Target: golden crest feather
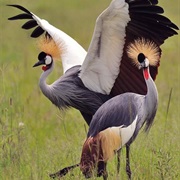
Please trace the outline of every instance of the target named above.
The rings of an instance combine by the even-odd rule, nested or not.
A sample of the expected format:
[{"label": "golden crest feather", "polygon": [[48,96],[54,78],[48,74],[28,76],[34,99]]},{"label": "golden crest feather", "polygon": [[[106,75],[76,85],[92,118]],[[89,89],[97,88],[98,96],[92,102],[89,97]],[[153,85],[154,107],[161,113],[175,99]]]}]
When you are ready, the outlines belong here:
[{"label": "golden crest feather", "polygon": [[128,45],[127,50],[128,57],[131,59],[134,64],[138,66],[139,63],[137,58],[140,53],[143,53],[147,59],[148,59],[151,66],[158,66],[160,59],[161,55],[161,51],[159,47],[153,42],[149,40],[142,38],[144,39],[138,39]]},{"label": "golden crest feather", "polygon": [[51,38],[47,36],[43,36],[45,37],[40,38],[38,42],[38,45],[39,49],[47,54],[51,55],[53,59],[60,59],[61,51],[52,38]]}]

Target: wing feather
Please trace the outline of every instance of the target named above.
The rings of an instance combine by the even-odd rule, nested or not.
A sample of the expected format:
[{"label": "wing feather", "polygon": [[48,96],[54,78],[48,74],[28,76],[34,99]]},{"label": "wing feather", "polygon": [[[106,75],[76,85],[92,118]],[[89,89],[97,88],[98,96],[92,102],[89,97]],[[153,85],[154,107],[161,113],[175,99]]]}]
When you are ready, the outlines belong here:
[{"label": "wing feather", "polygon": [[93,117],[89,127],[88,135],[86,136],[92,136],[92,137],[96,136],[99,132],[111,127],[117,127],[121,126],[122,127],[126,127],[130,125],[136,119],[137,115],[138,108],[137,105],[137,100],[139,105],[143,104],[142,103],[142,100],[144,97],[145,96],[129,93],[126,94],[123,94],[119,96],[114,97],[107,101],[98,109]]},{"label": "wing feather", "polygon": [[28,29],[26,30],[36,27],[38,25],[36,21],[34,20],[30,20],[26,22],[22,27],[24,29]]},{"label": "wing feather", "polygon": [[94,91],[105,94],[109,94],[117,76],[119,72],[119,66],[121,58],[123,53],[123,49],[125,40],[125,28],[130,19],[128,13],[128,4],[124,1],[120,1],[114,0],[106,10],[97,18],[94,32],[90,46],[86,57],[81,69],[80,76],[82,80],[86,87]]},{"label": "wing feather", "polygon": [[[133,92],[141,94],[146,94],[147,90],[146,85],[144,81],[143,76],[131,63],[126,51],[129,44],[140,38],[144,38],[154,42],[159,46],[164,43],[167,38],[177,34],[178,33],[174,30],[178,30],[178,27],[173,23],[165,16],[161,15],[164,11],[161,7],[157,6],[158,1],[146,0],[125,0],[129,5],[129,13],[131,20],[126,28],[126,40],[124,48],[124,52],[121,63],[120,68],[120,72],[116,80],[111,92],[112,97],[118,94],[126,92]],[[156,76],[158,73],[158,66],[154,67],[150,66],[150,72],[153,79],[155,80]],[[128,80],[128,82],[124,83],[125,79],[129,79],[129,75],[132,78]],[[134,84],[138,84],[140,88],[135,87]],[[159,49],[160,53],[161,51],[160,47]]]},{"label": "wing feather", "polygon": [[36,27],[33,31],[30,37],[37,38],[40,36],[45,32],[45,37],[44,35],[45,39],[47,36],[53,39],[53,40],[60,50],[63,67],[64,72],[65,72],[70,68],[77,65],[81,65],[83,62],[86,55],[86,51],[73,39],[68,35],[50,24],[45,20],[41,19],[37,16],[25,8],[19,5],[8,5],[19,9],[25,12],[25,13],[14,16],[10,18],[7,19],[12,20],[14,20],[31,19],[31,20],[25,23],[22,27],[24,29],[31,29],[35,27]]},{"label": "wing feather", "polygon": [[31,14],[31,12],[27,10],[27,9],[22,6],[13,4],[8,4],[7,6],[15,7],[23,11],[28,14]]},{"label": "wing feather", "polygon": [[44,30],[40,27],[39,26],[32,32],[31,37],[37,38],[35,37],[37,37],[41,36],[44,32]]},{"label": "wing feather", "polygon": [[[109,7],[97,18],[97,20],[93,36],[87,55],[81,69],[80,77],[87,88],[105,94],[110,94],[113,96],[126,92],[133,92],[142,94],[146,94],[147,89],[142,75],[136,67],[132,65],[126,51],[128,45],[137,39],[141,38],[151,40],[159,46],[164,43],[167,38],[177,34],[176,30],[180,29],[166,17],[162,15],[164,12],[163,8],[157,5],[159,1],[155,0],[113,0]],[[158,67],[150,67],[150,72],[154,80],[158,72]],[[159,51],[161,54],[161,50],[159,47]]]},{"label": "wing feather", "polygon": [[8,18],[8,20],[13,20],[26,19],[32,19],[32,15],[30,14],[22,13],[24,14],[21,14]]}]

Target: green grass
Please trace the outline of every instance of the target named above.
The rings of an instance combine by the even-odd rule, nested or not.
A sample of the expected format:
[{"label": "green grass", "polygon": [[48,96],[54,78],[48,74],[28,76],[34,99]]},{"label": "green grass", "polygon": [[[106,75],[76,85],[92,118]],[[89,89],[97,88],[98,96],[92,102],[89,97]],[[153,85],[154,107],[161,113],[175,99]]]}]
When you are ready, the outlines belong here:
[{"label": "green grass", "polygon": [[[4,6],[7,4],[19,4],[23,5],[42,18],[46,19],[52,24],[66,32],[74,38],[87,50],[93,31],[96,17],[108,6],[110,0],[78,0],[74,1],[70,0],[56,0],[46,1],[42,0],[36,1],[0,0],[0,12],[1,16],[0,25],[0,157],[0,179],[5,180],[42,180],[49,179],[48,174],[56,171],[66,166],[78,163],[80,157],[82,145],[86,135],[86,126],[84,121],[78,111],[72,109],[65,112],[61,112],[51,104],[49,100],[43,96],[38,86],[38,81],[41,71],[39,68],[33,69],[32,66],[37,60],[37,56],[39,52],[35,45],[35,41],[29,37],[30,33],[20,29],[22,22],[13,22],[7,21],[8,17],[18,14],[20,11]],[[159,94],[159,106],[155,122],[148,135],[141,133],[131,147],[131,166],[133,174],[133,179],[150,180],[169,180],[180,179],[179,171],[180,167],[180,156],[179,152],[180,146],[180,77],[180,66],[179,55],[180,44],[179,35],[167,40],[162,47],[163,53],[159,70],[159,74],[156,81]],[[166,15],[177,24],[180,25],[180,5],[178,1],[161,0],[160,4],[164,7]],[[117,179],[116,174],[116,158],[108,163],[109,179]],[[61,63],[57,63],[54,73],[49,77],[49,83],[57,79],[62,72]],[[84,179],[78,168],[74,170],[63,179]],[[126,180],[125,167],[125,149],[122,150],[122,160],[120,178]],[[168,103],[171,90],[172,88],[172,93],[170,103]]]}]

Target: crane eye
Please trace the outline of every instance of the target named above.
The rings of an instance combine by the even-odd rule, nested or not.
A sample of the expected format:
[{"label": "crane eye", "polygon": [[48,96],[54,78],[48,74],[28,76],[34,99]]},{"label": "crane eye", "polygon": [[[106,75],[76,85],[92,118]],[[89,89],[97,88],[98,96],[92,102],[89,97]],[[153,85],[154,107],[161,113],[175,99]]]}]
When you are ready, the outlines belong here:
[{"label": "crane eye", "polygon": [[52,63],[52,58],[50,56],[46,56],[45,60],[45,64],[48,65]]}]

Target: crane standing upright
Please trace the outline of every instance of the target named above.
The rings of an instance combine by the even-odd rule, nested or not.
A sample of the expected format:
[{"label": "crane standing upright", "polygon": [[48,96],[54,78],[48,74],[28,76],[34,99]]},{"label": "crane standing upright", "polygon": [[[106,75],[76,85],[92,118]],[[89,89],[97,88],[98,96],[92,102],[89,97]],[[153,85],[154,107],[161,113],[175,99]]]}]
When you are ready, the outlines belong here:
[{"label": "crane standing upright", "polygon": [[[145,130],[147,131],[151,126],[153,122],[157,109],[158,103],[158,95],[157,91],[156,86],[149,72],[149,63],[153,62],[154,66],[158,61],[157,60],[160,56],[158,48],[154,43],[147,40],[146,41],[142,40],[134,43],[130,45],[129,52],[129,56],[133,58],[132,60],[135,61],[138,59],[139,65],[136,63],[139,67],[143,69],[143,73],[144,77],[147,87],[147,95],[142,95],[134,93],[125,93],[112,98],[106,102],[98,109],[93,117],[89,127],[87,138],[83,146],[80,165],[80,169],[87,179],[92,176],[94,168],[96,170],[95,173],[97,172],[97,176],[102,176],[107,180],[107,176],[106,165],[108,160],[118,151],[125,145],[129,146],[135,139],[143,125],[146,124]],[[127,165],[128,169],[126,169],[128,174],[129,179],[131,179],[131,175],[130,164]],[[145,51],[143,50],[143,46],[149,47],[149,49]]]},{"label": "crane standing upright", "polygon": [[[45,20],[41,19],[33,13],[21,6],[17,5],[9,5],[26,12],[8,19],[11,20],[26,19],[30,20],[21,27],[24,29],[28,29],[35,28],[31,36],[35,38],[39,37],[45,32],[44,40],[41,44],[42,51],[38,57],[39,61],[34,66],[44,65],[42,74],[39,83],[41,90],[48,99],[59,108],[73,107],[79,110],[89,126],[92,117],[100,106],[105,102],[111,98],[122,93],[131,92],[142,94],[146,94],[147,90],[146,84],[143,77],[142,72],[138,71],[131,63],[130,58],[127,53],[127,49],[128,45],[136,40],[143,38],[148,39],[160,46],[167,38],[177,34],[178,27],[167,18],[161,14],[165,11],[158,5],[158,0],[113,0],[107,9],[103,11],[97,19],[95,28],[91,43],[88,50],[87,55],[83,48],[75,41],[65,33],[51,25]],[[54,59],[61,57],[64,71],[64,75],[62,76],[51,85],[46,84],[46,79],[53,69],[54,65]],[[150,66],[150,72],[153,79],[155,80],[157,74],[160,59],[159,58],[156,67]],[[127,155],[129,158],[129,148],[127,145]],[[161,51],[159,48],[159,54]]]}]

